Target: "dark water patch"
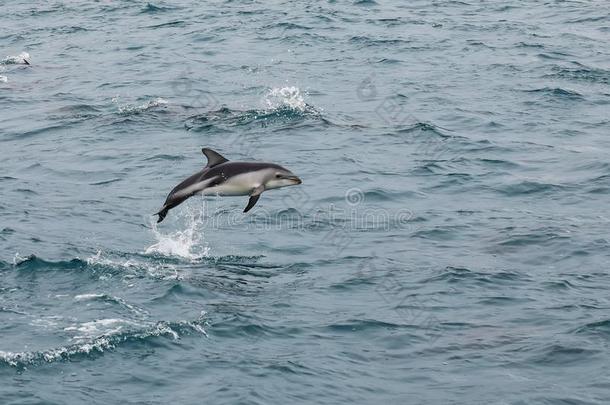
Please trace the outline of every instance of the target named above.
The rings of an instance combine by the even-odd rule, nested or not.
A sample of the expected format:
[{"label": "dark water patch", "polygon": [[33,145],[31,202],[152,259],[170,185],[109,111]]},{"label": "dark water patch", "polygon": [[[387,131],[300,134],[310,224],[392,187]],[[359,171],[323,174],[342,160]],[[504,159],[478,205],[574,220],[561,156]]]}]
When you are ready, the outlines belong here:
[{"label": "dark water patch", "polygon": [[529,280],[529,277],[521,273],[508,271],[496,271],[490,270],[486,272],[473,270],[469,268],[448,266],[444,269],[437,272],[438,274],[423,279],[419,282],[423,284],[432,283],[443,283],[458,284],[466,282],[472,282],[484,285],[488,284],[507,285],[513,285],[518,282],[525,282]]},{"label": "dark water patch", "polygon": [[331,42],[331,38],[328,36],[308,31],[297,33],[289,34],[289,31],[282,31],[283,35],[279,39],[281,44],[285,44],[291,46],[298,46],[313,47],[319,44]]},{"label": "dark water patch", "polygon": [[535,301],[534,299],[526,297],[504,296],[492,296],[480,298],[477,302],[477,304],[482,305],[505,306],[507,306]]},{"label": "dark water patch", "polygon": [[3,136],[0,141],[6,141],[23,140],[29,138],[37,137],[44,134],[59,131],[66,130],[67,126],[63,123],[61,124],[44,126],[39,128],[27,131]]},{"label": "dark water patch", "polygon": [[578,92],[557,87],[558,88],[543,87],[545,88],[541,88],[530,90],[523,90],[527,93],[539,94],[553,98],[557,99],[566,100],[580,100],[584,97]]},{"label": "dark water patch", "polygon": [[33,254],[25,257],[16,256],[14,262],[14,268],[18,271],[20,275],[30,275],[35,277],[39,274],[59,272],[73,274],[77,276],[84,276],[94,281],[106,277],[120,276],[125,277],[154,278],[164,279],[169,276],[175,276],[175,270],[173,270],[171,264],[168,264],[163,261],[149,263],[136,261],[132,259],[122,260],[118,258],[111,258],[103,257],[99,254],[84,260],[77,258],[69,260],[50,261],[38,257]]},{"label": "dark water patch", "polygon": [[168,22],[144,27],[145,28],[154,29],[170,27],[183,27],[187,25],[187,23],[183,20],[178,20],[176,21],[172,21]]},{"label": "dark water patch", "polygon": [[60,269],[64,269],[68,270],[75,269],[82,269],[86,267],[87,263],[79,259],[74,259],[66,261],[59,261],[55,262],[42,259],[32,254],[25,257],[19,257],[15,259],[15,266],[21,271],[40,271]]},{"label": "dark water patch", "polygon": [[308,30],[312,29],[311,27],[303,25],[290,22],[278,22],[280,23],[276,23],[262,27],[265,29],[272,29],[277,28],[285,30]]},{"label": "dark water patch", "polygon": [[61,107],[56,111],[60,114],[53,114],[48,117],[53,120],[66,119],[85,119],[95,117],[101,115],[101,109],[93,105],[87,104],[75,104]]},{"label": "dark water patch", "polygon": [[538,350],[540,352],[529,359],[529,361],[533,364],[548,366],[573,366],[579,363],[585,363],[589,362],[599,354],[598,350],[574,346],[567,346],[559,344],[550,344]]},{"label": "dark water patch", "polygon": [[478,158],[473,161],[480,163],[484,166],[494,169],[514,170],[518,169],[522,166],[515,162],[509,160],[501,159]]},{"label": "dark water patch", "polygon": [[35,191],[31,189],[22,188],[19,188],[14,190],[14,191],[19,193],[21,194],[32,195],[36,195],[39,194]]},{"label": "dark water patch", "polygon": [[449,138],[453,135],[446,133],[447,131],[436,125],[432,123],[424,122],[415,122],[417,123],[408,126],[408,127],[400,129],[396,132],[400,134],[412,134],[432,136],[436,136],[442,138]]},{"label": "dark water patch", "polygon": [[516,47],[521,48],[544,48],[544,46],[543,44],[535,43],[523,42],[519,42],[515,44]]},{"label": "dark water patch", "polygon": [[602,320],[588,323],[580,327],[576,328],[573,332],[577,334],[584,334],[603,337],[603,338],[610,339],[610,319],[606,319]]},{"label": "dark water patch", "polygon": [[538,245],[546,245],[552,242],[555,242],[559,240],[569,240],[570,238],[567,232],[556,231],[552,229],[545,228],[541,229],[531,230],[525,234],[511,234],[509,237],[498,242],[498,245],[510,247]]},{"label": "dark water patch", "polygon": [[494,188],[496,191],[504,195],[512,197],[516,197],[524,195],[544,194],[553,195],[559,192],[568,191],[570,187],[563,185],[531,181],[519,181],[521,182],[510,184],[502,185]]},{"label": "dark water patch", "polygon": [[426,161],[415,167],[411,172],[411,174],[416,175],[424,176],[435,175],[443,175],[450,169],[444,166],[441,161]]},{"label": "dark water patch", "polygon": [[10,235],[15,233],[16,232],[13,228],[7,227],[5,227],[0,230],[0,235]]},{"label": "dark water patch", "polygon": [[122,181],[122,179],[120,178],[112,178],[114,179],[110,179],[97,182],[89,183],[89,185],[97,186],[101,185],[105,185],[110,184],[116,182]]},{"label": "dark water patch", "polygon": [[394,323],[371,319],[349,319],[347,320],[330,324],[325,326],[324,330],[331,332],[346,333],[352,333],[382,330],[395,330],[412,327],[411,325]]},{"label": "dark water patch", "polygon": [[169,11],[172,11],[176,9],[175,7],[164,6],[156,5],[151,3],[147,3],[147,5],[139,12],[142,14],[154,14],[161,13]]},{"label": "dark water patch", "polygon": [[154,155],[144,159],[144,161],[155,161],[159,160],[163,161],[167,160],[168,161],[181,161],[185,159],[185,155],[179,155],[161,154],[158,154]]},{"label": "dark water patch", "polygon": [[543,282],[542,284],[546,289],[557,290],[570,290],[576,288],[574,284],[567,280],[563,279],[564,280],[552,280]]},{"label": "dark water patch", "polygon": [[210,299],[215,295],[213,293],[216,288],[214,280],[210,279],[201,280],[199,279],[192,280],[188,280],[188,284],[182,282],[174,284],[160,295],[151,298],[151,301],[158,305],[164,303],[171,305],[170,303],[188,296],[191,299],[199,299],[197,298]]},{"label": "dark water patch", "polygon": [[383,58],[375,61],[372,63],[383,64],[391,65],[400,64],[404,62],[402,61],[397,59],[387,58]]},{"label": "dark water patch", "polygon": [[50,31],[54,33],[61,34],[72,34],[76,33],[92,31],[93,30],[84,27],[78,26],[65,26],[61,27],[56,27],[51,29]]},{"label": "dark water patch", "polygon": [[466,228],[461,226],[438,226],[432,229],[420,229],[412,233],[410,237],[415,238],[419,238],[428,240],[441,241],[447,241],[455,239],[460,232]]},{"label": "dark water patch", "polygon": [[587,22],[609,21],[610,21],[610,14],[604,14],[606,15],[592,16],[584,17],[582,18],[572,19],[565,21],[565,23],[570,24],[579,24]]},{"label": "dark water patch", "polygon": [[271,325],[267,324],[262,320],[255,318],[246,317],[235,314],[224,320],[215,322],[211,322],[210,329],[210,335],[218,338],[231,339],[241,339],[245,338],[256,339],[266,339],[283,336],[286,333],[280,329],[275,328]]},{"label": "dark water patch", "polygon": [[366,6],[364,7],[375,6],[379,4],[376,1],[372,0],[357,0],[353,2],[353,5],[360,6]]},{"label": "dark water patch", "polygon": [[373,47],[380,46],[393,46],[404,45],[410,43],[410,41],[401,39],[393,38],[384,39],[378,38],[372,38],[368,36],[354,36],[349,39],[350,43],[360,44]]},{"label": "dark water patch", "polygon": [[545,77],[556,78],[571,80],[582,81],[591,83],[610,84],[610,70],[606,69],[590,67],[578,64],[581,66],[571,68],[569,67],[564,67],[554,66],[552,69],[552,73],[545,75]]}]

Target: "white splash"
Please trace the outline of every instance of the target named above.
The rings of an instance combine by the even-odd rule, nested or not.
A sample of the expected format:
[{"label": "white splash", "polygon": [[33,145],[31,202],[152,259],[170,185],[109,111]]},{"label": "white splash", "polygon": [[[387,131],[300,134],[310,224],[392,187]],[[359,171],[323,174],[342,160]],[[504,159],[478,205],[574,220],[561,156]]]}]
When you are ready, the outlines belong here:
[{"label": "white splash", "polygon": [[25,257],[21,256],[19,252],[16,252],[13,258],[13,265],[17,266],[18,265],[31,259],[32,259],[33,256],[31,255]]},{"label": "white splash", "polygon": [[[114,258],[110,257],[99,249],[96,254],[87,258],[86,263],[93,266],[104,266],[123,271],[123,277],[124,281],[128,281],[135,276],[144,272],[153,277],[165,279],[181,279],[183,274],[179,273],[175,265],[166,263],[151,263],[144,261],[139,261],[131,258],[126,260],[118,258]],[[130,305],[118,298],[110,296],[109,298],[130,309],[134,309]],[[85,293],[80,299],[84,300],[101,298],[107,296],[86,295]],[[99,280],[108,279],[107,275],[102,274]],[[140,312],[136,308],[133,312]],[[79,298],[78,296],[75,299]]]},{"label": "white splash", "polygon": [[182,211],[176,210],[172,211],[172,214],[177,215],[179,220],[184,223],[184,229],[165,234],[159,231],[157,224],[153,218],[151,221],[151,227],[153,235],[157,242],[150,246],[145,250],[145,254],[160,254],[166,256],[176,256],[191,260],[195,260],[210,256],[209,255],[210,248],[205,241],[204,234],[204,221],[205,203],[202,198],[203,207],[199,210],[187,205]]},{"label": "white splash", "polygon": [[289,87],[275,88],[270,89],[266,95],[265,100],[266,106],[270,109],[285,108],[285,107],[302,112],[307,111],[308,106],[299,88],[294,86]]},{"label": "white splash", "polygon": [[119,333],[127,326],[142,326],[132,321],[121,319],[101,319],[83,323],[77,326],[73,326],[65,327],[64,330],[67,331],[77,332],[81,334],[73,337],[74,340],[82,340],[98,336],[99,335],[110,335]]},{"label": "white splash", "polygon": [[0,82],[6,83],[8,80],[7,76],[0,75]]},{"label": "white splash", "polygon": [[2,63],[7,64],[29,64],[29,61],[28,61],[30,57],[29,53],[25,52],[21,52],[19,55],[15,56],[7,56],[3,61],[2,59]]},{"label": "white splash", "polygon": [[116,104],[118,108],[119,114],[127,115],[134,114],[138,114],[157,107],[167,105],[168,101],[164,99],[159,97],[155,99],[147,101],[148,102],[138,105],[132,105],[128,104],[122,105],[119,104],[119,96],[115,96],[117,97],[112,98],[112,102]]},{"label": "white splash", "polygon": [[98,250],[96,254],[86,259],[86,263],[89,265],[97,265],[108,266],[114,268],[118,268],[118,267],[126,269],[131,268],[139,268],[140,264],[135,261],[130,259],[123,261],[117,261],[104,257],[103,251]]},{"label": "white splash", "polygon": [[105,297],[105,294],[89,293],[91,294],[84,294],[76,295],[74,298],[75,301],[85,301],[92,300]]}]

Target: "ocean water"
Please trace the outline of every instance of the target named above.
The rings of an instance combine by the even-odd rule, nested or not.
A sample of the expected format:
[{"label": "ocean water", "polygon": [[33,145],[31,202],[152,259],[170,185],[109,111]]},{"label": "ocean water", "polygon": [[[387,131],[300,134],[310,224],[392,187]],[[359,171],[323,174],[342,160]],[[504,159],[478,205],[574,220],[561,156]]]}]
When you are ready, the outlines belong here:
[{"label": "ocean water", "polygon": [[[610,161],[610,12],[606,1],[209,1],[132,1],[122,0],[33,2],[16,0],[0,2],[0,399],[1,404],[202,404],[366,403],[411,404],[607,404],[610,400]],[[214,148],[230,159],[270,161],[287,167],[303,179],[303,185],[266,192],[252,212],[242,214],[248,198],[192,198],[157,225],[153,216],[172,187],[205,164],[200,148]]]}]

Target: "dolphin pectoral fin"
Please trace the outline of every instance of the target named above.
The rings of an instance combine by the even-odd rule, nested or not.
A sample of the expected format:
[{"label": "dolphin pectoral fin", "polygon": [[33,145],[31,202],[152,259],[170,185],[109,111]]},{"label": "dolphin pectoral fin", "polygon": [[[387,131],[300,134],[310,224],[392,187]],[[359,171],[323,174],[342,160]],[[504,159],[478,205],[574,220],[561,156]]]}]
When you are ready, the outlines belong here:
[{"label": "dolphin pectoral fin", "polygon": [[202,148],[202,152],[206,157],[208,161],[207,166],[205,166],[210,168],[220,164],[228,161],[228,160],[217,152],[211,149],[207,148]]},{"label": "dolphin pectoral fin", "polygon": [[260,196],[265,189],[264,185],[259,185],[251,192],[250,197],[250,198],[246,207],[243,212],[245,213],[249,211],[257,202],[260,197]]},{"label": "dolphin pectoral fin", "polygon": [[260,197],[260,194],[256,195],[254,195],[250,196],[248,203],[243,212],[246,213],[256,204]]}]

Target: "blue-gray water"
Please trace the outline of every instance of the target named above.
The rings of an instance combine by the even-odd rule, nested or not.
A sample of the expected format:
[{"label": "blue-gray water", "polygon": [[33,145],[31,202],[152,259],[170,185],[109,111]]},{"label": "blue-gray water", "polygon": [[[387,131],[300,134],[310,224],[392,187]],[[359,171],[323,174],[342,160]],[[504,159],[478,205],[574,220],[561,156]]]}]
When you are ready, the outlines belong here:
[{"label": "blue-gray water", "polygon": [[[152,403],[277,404],[291,403],[492,404],[607,404],[610,397],[609,233],[610,171],[610,13],[605,1],[335,1],[159,2],[110,0],[32,2],[2,1],[0,19],[0,396],[2,404]],[[176,209],[156,228],[153,216],[172,187],[205,164],[200,147],[213,147],[230,159],[272,161],[288,167],[305,181],[301,186],[266,192],[251,213],[242,214],[247,197],[192,199]]]}]

